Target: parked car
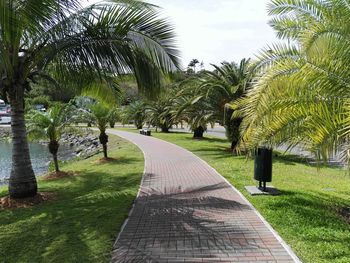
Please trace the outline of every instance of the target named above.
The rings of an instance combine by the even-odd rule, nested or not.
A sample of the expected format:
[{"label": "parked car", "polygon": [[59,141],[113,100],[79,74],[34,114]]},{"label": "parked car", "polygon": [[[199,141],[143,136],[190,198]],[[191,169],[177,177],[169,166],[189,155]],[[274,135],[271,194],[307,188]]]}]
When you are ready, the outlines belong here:
[{"label": "parked car", "polygon": [[7,105],[3,102],[5,101],[0,100],[0,124],[10,124],[11,122],[11,110],[10,106]]},{"label": "parked car", "polygon": [[34,104],[34,107],[37,111],[46,112],[46,109],[44,105],[40,104],[36,104],[35,106]]}]

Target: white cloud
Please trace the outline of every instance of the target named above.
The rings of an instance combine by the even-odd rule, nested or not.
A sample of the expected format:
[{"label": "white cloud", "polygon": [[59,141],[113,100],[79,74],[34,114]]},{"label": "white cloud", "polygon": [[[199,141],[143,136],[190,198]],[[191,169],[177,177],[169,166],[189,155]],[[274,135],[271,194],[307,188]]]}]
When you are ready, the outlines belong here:
[{"label": "white cloud", "polygon": [[275,34],[268,25],[267,4],[270,0],[148,0],[148,2],[155,4],[163,8],[163,13],[171,20],[175,27],[178,37],[179,47],[182,53],[183,63],[185,67],[191,59],[195,58],[205,62],[207,67],[210,63],[218,64],[222,61],[238,61],[243,58],[248,57],[253,57],[262,48],[268,44],[276,41]]},{"label": "white cloud", "polygon": [[204,61],[206,64],[213,63],[217,64],[224,60],[229,61],[238,61],[245,57],[253,57],[263,47],[267,44],[276,41],[274,33],[267,23],[268,17],[266,8],[268,0],[181,0],[175,0],[171,1],[163,0],[150,0],[150,2],[161,6],[174,23],[178,33],[180,48],[182,51],[183,62],[185,66],[193,58],[197,58]]}]

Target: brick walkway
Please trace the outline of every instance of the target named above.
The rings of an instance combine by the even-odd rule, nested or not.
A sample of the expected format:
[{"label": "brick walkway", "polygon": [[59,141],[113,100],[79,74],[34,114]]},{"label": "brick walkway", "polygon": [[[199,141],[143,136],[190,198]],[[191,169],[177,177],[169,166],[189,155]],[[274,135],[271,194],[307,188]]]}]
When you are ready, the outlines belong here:
[{"label": "brick walkway", "polygon": [[112,262],[118,263],[125,262],[285,262],[298,262],[297,258],[281,243],[246,200],[216,172],[211,167],[189,152],[172,144],[154,138],[121,131],[109,131],[133,142],[141,148],[145,155],[145,172],[141,188],[134,207],[126,224],[122,230],[114,246],[112,257]]}]

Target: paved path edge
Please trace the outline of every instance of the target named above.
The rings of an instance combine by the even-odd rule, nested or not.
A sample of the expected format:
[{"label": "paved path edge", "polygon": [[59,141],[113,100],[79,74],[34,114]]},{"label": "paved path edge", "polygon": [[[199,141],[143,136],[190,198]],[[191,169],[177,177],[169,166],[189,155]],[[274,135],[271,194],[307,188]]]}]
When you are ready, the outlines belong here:
[{"label": "paved path edge", "polygon": [[[303,263],[299,258],[294,252],[291,248],[278,233],[268,222],[261,214],[250,202],[240,191],[236,188],[222,175],[214,168],[205,161],[195,154],[187,149],[175,144],[174,143],[159,139],[152,136],[153,139],[160,140],[167,143],[184,150],[192,154],[196,158],[200,161],[207,165],[214,173],[218,175],[241,197],[254,212],[271,232],[284,248],[296,263]],[[139,197],[145,174],[146,164],[145,152],[140,148],[138,144],[118,133],[118,130],[113,130],[107,129],[107,133],[120,137],[130,142],[139,148],[143,154],[144,158],[144,168],[140,185],[135,201]],[[131,208],[128,214],[128,216],[125,220],[119,232],[114,245],[117,243],[123,230],[125,227],[134,209],[135,204],[133,203]],[[122,132],[132,133],[133,132],[123,131]]]},{"label": "paved path edge", "polygon": [[144,161],[144,168],[142,174],[142,176],[137,194],[132,204],[132,206],[129,212],[127,217],[124,221],[122,225],[115,241],[113,245],[113,247],[115,246],[120,238],[120,236],[128,222],[131,215],[132,215],[135,205],[135,200],[139,197],[144,180],[146,172],[146,156],[144,151],[134,142],[125,137],[120,134],[116,134],[119,132],[117,130],[113,130],[107,129],[107,131],[106,132],[115,136],[117,136],[133,144],[142,152]]}]

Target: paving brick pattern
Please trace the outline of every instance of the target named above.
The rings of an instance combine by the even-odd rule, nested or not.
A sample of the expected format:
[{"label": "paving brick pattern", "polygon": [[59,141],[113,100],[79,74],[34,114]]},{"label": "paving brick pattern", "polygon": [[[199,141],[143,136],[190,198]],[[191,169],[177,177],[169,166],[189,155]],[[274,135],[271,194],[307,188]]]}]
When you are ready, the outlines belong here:
[{"label": "paving brick pattern", "polygon": [[135,143],[145,152],[145,172],[139,195],[129,218],[126,224],[115,243],[112,255],[112,263],[133,262],[258,262],[262,263],[279,262],[295,262],[288,252],[245,200],[219,175],[209,166],[191,153],[181,148],[158,139],[131,133],[119,131],[110,131]]}]

